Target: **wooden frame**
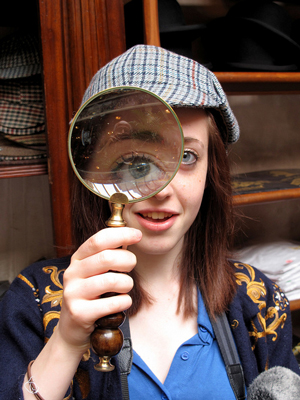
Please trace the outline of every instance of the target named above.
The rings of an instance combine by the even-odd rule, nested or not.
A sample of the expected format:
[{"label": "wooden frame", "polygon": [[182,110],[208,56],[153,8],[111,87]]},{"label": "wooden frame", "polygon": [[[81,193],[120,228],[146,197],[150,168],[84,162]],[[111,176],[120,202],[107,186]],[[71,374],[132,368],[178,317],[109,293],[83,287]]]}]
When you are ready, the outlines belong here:
[{"label": "wooden frame", "polygon": [[72,232],[70,199],[71,177],[71,169],[68,157],[67,141],[69,122],[80,104],[82,96],[92,77],[100,67],[104,65],[113,58],[125,51],[125,34],[123,0],[74,0],[70,1],[58,0],[39,0],[39,6],[45,101],[45,109],[47,125],[49,160],[49,177],[51,189],[55,246],[57,250],[57,256],[62,256],[69,253],[72,247]]}]

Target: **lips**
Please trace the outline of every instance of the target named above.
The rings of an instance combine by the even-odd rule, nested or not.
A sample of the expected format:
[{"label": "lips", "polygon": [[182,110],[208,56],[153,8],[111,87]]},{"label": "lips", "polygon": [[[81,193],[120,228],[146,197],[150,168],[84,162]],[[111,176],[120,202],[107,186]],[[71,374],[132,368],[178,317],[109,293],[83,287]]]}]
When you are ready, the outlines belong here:
[{"label": "lips", "polygon": [[148,230],[158,232],[167,230],[172,227],[177,219],[178,215],[179,214],[167,211],[152,211],[146,210],[136,214],[140,226]]},{"label": "lips", "polygon": [[164,220],[169,218],[172,217],[173,214],[168,212],[149,212],[145,213],[141,213],[142,217],[147,219],[150,220]]}]

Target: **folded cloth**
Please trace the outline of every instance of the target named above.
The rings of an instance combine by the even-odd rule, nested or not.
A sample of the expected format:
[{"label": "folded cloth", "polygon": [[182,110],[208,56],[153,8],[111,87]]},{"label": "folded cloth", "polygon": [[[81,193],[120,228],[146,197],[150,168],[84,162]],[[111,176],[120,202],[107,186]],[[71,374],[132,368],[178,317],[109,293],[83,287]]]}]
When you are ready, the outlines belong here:
[{"label": "folded cloth", "polygon": [[12,162],[32,160],[42,159],[46,159],[47,154],[45,149],[36,149],[28,148],[19,145],[4,138],[0,134],[0,162]]},{"label": "folded cloth", "polygon": [[[46,153],[46,135],[45,131],[42,132],[29,135],[6,135],[1,132],[0,131],[0,136],[10,141],[10,144],[14,143],[27,148],[31,148],[37,150],[44,150]],[[9,144],[8,141],[7,144]]]},{"label": "folded cloth", "polygon": [[300,299],[300,243],[288,241],[275,241],[277,242],[255,244],[255,245],[245,247],[235,252],[235,257],[242,262],[253,265],[263,272],[267,276],[278,284],[290,300]]}]

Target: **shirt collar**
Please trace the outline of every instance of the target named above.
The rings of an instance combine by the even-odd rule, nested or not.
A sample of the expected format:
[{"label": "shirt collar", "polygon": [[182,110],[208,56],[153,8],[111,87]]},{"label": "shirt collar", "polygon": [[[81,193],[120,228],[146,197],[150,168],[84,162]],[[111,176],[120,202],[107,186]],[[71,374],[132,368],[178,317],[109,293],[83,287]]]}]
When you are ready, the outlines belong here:
[{"label": "shirt collar", "polygon": [[199,289],[198,290],[198,315],[197,319],[198,327],[198,332],[200,336],[202,331],[203,333],[203,329],[209,332],[209,333],[214,340],[215,336],[211,322],[204,304],[202,296]]}]

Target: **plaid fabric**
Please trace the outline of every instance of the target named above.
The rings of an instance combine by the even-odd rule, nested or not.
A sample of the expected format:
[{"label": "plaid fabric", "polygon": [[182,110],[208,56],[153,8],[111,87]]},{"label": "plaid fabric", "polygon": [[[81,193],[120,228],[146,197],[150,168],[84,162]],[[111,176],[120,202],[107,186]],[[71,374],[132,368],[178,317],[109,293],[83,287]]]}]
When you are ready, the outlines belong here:
[{"label": "plaid fabric", "polygon": [[39,54],[39,45],[37,36],[31,33],[25,33],[21,31],[7,36],[0,40],[0,79],[8,79],[26,77],[41,73],[41,68]]},{"label": "plaid fabric", "polygon": [[15,103],[11,103],[3,101],[0,101],[0,131],[1,131],[7,134],[12,134],[21,135],[35,133],[45,130],[44,117],[44,108],[42,103],[21,104]]},{"label": "plaid fabric", "polygon": [[43,96],[42,79],[40,74],[32,77],[4,80],[0,81],[0,100],[5,100],[6,102],[29,103],[43,103]]},{"label": "plaid fabric", "polygon": [[37,133],[45,130],[45,124],[43,100],[43,91],[42,87],[41,76],[39,75],[33,77],[16,79],[2,80],[0,86],[0,132],[11,135],[28,135]]},{"label": "plaid fabric", "polygon": [[84,95],[82,104],[92,96],[106,89],[121,86],[130,86],[137,87],[151,91],[160,97],[172,106],[210,108],[218,110],[222,117],[227,135],[224,141],[229,143],[237,141],[239,136],[239,127],[235,117],[230,107],[226,96],[219,82],[214,74],[206,68],[195,61],[159,47],[144,45],[138,45],[131,48],[123,54],[110,62],[96,73],[91,82]]}]

